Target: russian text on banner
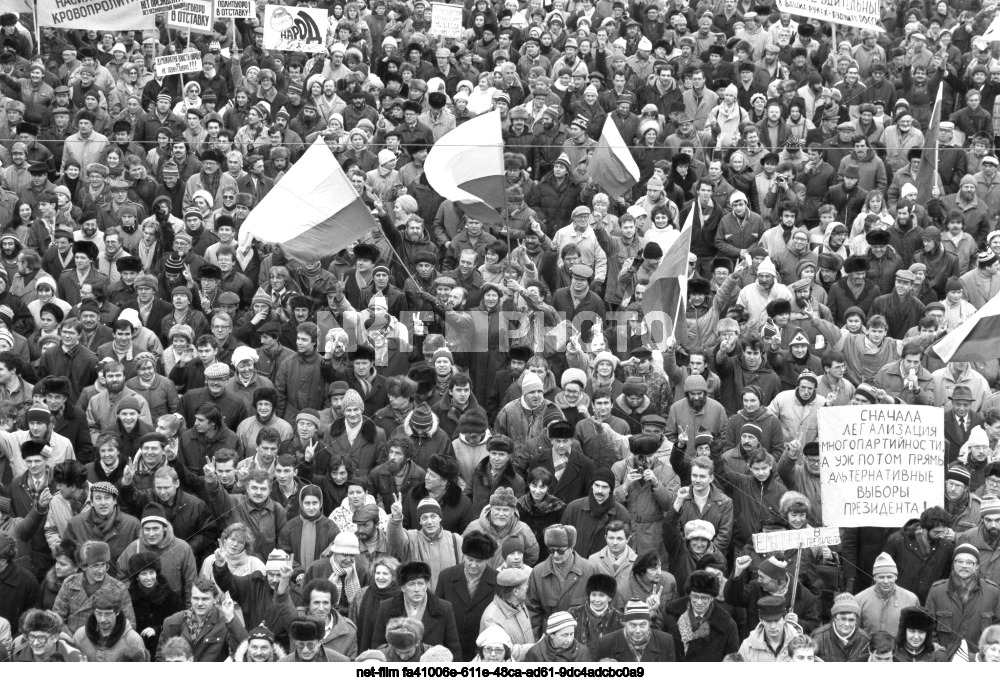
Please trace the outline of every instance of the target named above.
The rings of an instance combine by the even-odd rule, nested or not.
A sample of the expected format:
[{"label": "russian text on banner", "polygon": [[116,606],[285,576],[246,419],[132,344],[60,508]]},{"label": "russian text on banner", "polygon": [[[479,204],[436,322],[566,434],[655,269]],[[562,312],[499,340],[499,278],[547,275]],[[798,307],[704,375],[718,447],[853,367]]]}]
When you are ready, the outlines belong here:
[{"label": "russian text on banner", "polygon": [[202,55],[198,52],[184,52],[184,53],[165,55],[157,57],[154,63],[154,71],[157,78],[160,78],[171,75],[196,72],[202,70]]},{"label": "russian text on banner", "polygon": [[286,51],[298,51],[312,53],[326,53],[325,32],[329,22],[327,10],[304,7],[288,7],[276,5],[266,5],[263,26],[264,31],[263,44],[264,48]]},{"label": "russian text on banner", "polygon": [[197,33],[212,34],[212,4],[210,0],[187,0],[184,4],[167,12],[167,26],[172,29],[189,31]]},{"label": "russian text on banner", "polygon": [[214,7],[214,20],[248,19],[255,16],[255,5],[253,0],[215,0]]},{"label": "russian text on banner", "polygon": [[89,29],[103,31],[119,31],[155,29],[155,15],[142,13],[142,0],[37,0],[38,25],[44,27]]},{"label": "russian text on banner", "polygon": [[439,3],[431,3],[431,26],[429,31],[430,35],[440,38],[447,38],[462,39],[465,31],[462,21],[463,5],[454,5]]},{"label": "russian text on banner", "polygon": [[943,410],[939,406],[903,405],[867,405],[822,407],[819,415],[820,474],[823,519],[825,525],[841,527],[900,527],[929,507],[943,505],[945,463]]},{"label": "russian text on banner", "polygon": [[776,0],[779,11],[849,26],[871,29],[880,32],[884,30],[881,25],[880,4],[879,0]]}]

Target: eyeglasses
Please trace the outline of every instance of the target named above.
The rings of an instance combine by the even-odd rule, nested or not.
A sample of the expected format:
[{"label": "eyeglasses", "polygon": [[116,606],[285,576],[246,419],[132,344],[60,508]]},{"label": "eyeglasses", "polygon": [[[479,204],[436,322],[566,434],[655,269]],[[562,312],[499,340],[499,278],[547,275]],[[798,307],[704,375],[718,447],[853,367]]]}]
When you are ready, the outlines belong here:
[{"label": "eyeglasses", "polygon": [[551,554],[559,555],[563,555],[572,549],[569,547],[558,547],[556,548],[548,548]]},{"label": "eyeglasses", "polygon": [[690,601],[700,603],[705,603],[713,601],[713,597],[709,595],[696,593],[691,593],[689,596]]},{"label": "eyeglasses", "polygon": [[319,645],[319,641],[296,641],[295,646],[296,650],[311,649],[316,647]]},{"label": "eyeglasses", "polygon": [[484,655],[501,655],[505,654],[506,650],[503,646],[496,647],[488,646],[482,647],[482,651]]},{"label": "eyeglasses", "polygon": [[27,636],[28,642],[32,644],[44,644],[48,643],[51,639],[53,635],[47,634],[35,634],[29,633]]},{"label": "eyeglasses", "polygon": [[958,567],[974,567],[978,564],[977,561],[971,560],[958,559],[954,561],[954,565]]}]

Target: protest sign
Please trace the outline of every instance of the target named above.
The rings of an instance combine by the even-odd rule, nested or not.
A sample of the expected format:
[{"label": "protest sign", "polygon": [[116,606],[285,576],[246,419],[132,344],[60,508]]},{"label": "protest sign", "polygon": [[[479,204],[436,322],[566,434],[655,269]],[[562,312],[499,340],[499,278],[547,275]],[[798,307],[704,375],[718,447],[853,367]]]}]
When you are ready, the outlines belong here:
[{"label": "protest sign", "polygon": [[188,0],[181,5],[167,12],[167,26],[172,29],[212,34],[212,4],[210,0]]},{"label": "protest sign", "polygon": [[450,38],[461,39],[465,33],[462,23],[463,6],[438,3],[432,3],[431,25],[429,33],[433,36],[441,38]]},{"label": "protest sign", "polygon": [[155,28],[155,14],[145,14],[142,7],[142,0],[37,0],[37,24],[42,27],[89,29],[103,31],[143,30]]},{"label": "protest sign", "polygon": [[880,8],[880,0],[776,0],[779,11],[849,26],[871,29],[880,32],[884,30],[881,25]]},{"label": "protest sign", "polygon": [[819,419],[820,477],[824,524],[833,527],[900,527],[928,507],[943,504],[944,482],[944,427],[943,410],[938,407],[915,405],[860,405],[821,408]]},{"label": "protest sign", "polygon": [[821,547],[839,544],[841,540],[839,527],[823,527],[815,528],[811,527],[807,529],[759,533],[753,534],[754,550],[759,554],[790,550]]},{"label": "protest sign", "polygon": [[185,5],[188,0],[140,0],[141,11],[143,15],[153,15],[171,10]]},{"label": "protest sign", "polygon": [[197,52],[185,52],[185,53],[166,55],[156,58],[154,65],[155,74],[157,78],[161,78],[170,75],[196,72],[202,70],[202,61],[201,54]]},{"label": "protest sign", "polygon": [[245,19],[251,18],[255,16],[255,3],[251,0],[216,0],[214,6],[216,20]]},{"label": "protest sign", "polygon": [[266,5],[263,25],[264,33],[263,45],[265,49],[273,49],[285,51],[298,51],[312,53],[322,53],[326,51],[325,40],[326,30],[329,24],[328,14],[326,10],[303,7],[289,7],[273,5]]}]

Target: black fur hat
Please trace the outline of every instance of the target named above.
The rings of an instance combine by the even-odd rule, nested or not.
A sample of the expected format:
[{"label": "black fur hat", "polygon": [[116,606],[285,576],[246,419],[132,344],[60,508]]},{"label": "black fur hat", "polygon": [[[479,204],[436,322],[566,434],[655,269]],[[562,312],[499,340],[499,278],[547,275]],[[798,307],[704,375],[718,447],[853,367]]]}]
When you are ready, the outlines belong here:
[{"label": "black fur hat", "polygon": [[689,574],[685,588],[685,592],[690,593],[695,592],[712,596],[713,598],[719,595],[719,581],[715,575],[705,570],[696,570]]},{"label": "black fur hat", "polygon": [[495,555],[498,547],[494,539],[478,530],[474,530],[464,537],[462,544],[462,553],[467,556],[473,559],[482,561],[489,560]]},{"label": "black fur hat", "polygon": [[585,591],[588,596],[595,591],[605,594],[614,599],[617,593],[617,582],[614,577],[601,573],[595,573],[588,578]]}]

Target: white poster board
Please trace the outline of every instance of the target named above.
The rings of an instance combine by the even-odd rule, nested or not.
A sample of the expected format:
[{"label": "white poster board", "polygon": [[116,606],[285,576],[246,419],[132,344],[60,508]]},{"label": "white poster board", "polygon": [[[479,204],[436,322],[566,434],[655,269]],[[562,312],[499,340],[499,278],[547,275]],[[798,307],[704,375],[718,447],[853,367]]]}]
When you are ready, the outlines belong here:
[{"label": "white poster board", "polygon": [[757,533],[753,534],[754,550],[759,554],[799,549],[814,548],[839,544],[841,540],[839,527],[810,527],[800,530],[795,530]]},{"label": "white poster board", "polygon": [[198,72],[202,69],[202,55],[197,52],[184,52],[184,53],[168,55],[157,57],[154,63],[154,69],[157,79],[170,75]]},{"label": "white poster board", "polygon": [[255,3],[251,0],[215,0],[214,7],[215,15],[215,20],[248,19],[255,16]]},{"label": "white poster board", "polygon": [[143,15],[153,15],[171,10],[182,6],[186,4],[187,0],[140,0],[140,6]]},{"label": "white poster board", "polygon": [[465,31],[462,22],[463,6],[440,3],[431,3],[431,26],[429,31],[430,35],[441,38],[448,38],[461,39]]},{"label": "white poster board", "polygon": [[823,406],[819,414],[819,433],[823,522],[830,527],[900,527],[929,507],[943,505],[945,462],[943,410],[939,407],[916,405]]},{"label": "white poster board", "polygon": [[849,26],[869,29],[880,32],[885,31],[881,25],[880,4],[879,0],[838,0],[834,3],[827,0],[776,0],[779,11]]},{"label": "white poster board", "polygon": [[212,34],[212,4],[210,0],[187,0],[183,5],[167,11],[167,27],[173,29],[208,34]]},{"label": "white poster board", "polygon": [[329,23],[327,10],[304,7],[289,7],[274,5],[266,5],[263,25],[264,33],[263,45],[265,49],[274,49],[284,51],[299,51],[311,53],[326,53],[325,31]]}]

